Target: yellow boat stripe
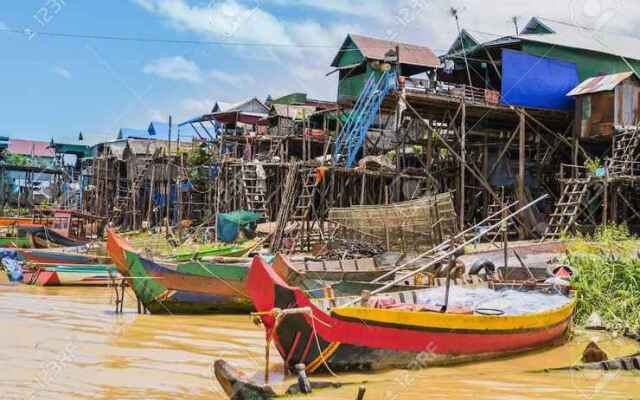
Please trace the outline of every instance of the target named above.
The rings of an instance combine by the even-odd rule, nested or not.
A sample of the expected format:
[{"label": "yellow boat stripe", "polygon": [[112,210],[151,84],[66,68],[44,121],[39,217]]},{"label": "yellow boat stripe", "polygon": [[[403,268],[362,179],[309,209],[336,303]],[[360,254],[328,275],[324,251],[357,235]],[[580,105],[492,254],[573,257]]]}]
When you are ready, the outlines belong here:
[{"label": "yellow boat stripe", "polygon": [[504,331],[535,329],[551,326],[565,321],[573,313],[577,298],[573,297],[572,301],[561,307],[544,312],[519,315],[503,316],[468,314],[453,314],[433,312],[420,312],[403,310],[383,309],[360,307],[345,307],[332,309],[332,313],[337,317],[342,317],[352,320],[358,320],[376,322],[383,324],[421,328],[427,328],[453,330]]},{"label": "yellow boat stripe", "polygon": [[306,368],[306,372],[310,373],[314,372],[317,368],[321,366],[324,361],[328,361],[335,352],[339,346],[341,342],[333,342],[322,351],[319,356],[314,359]]}]

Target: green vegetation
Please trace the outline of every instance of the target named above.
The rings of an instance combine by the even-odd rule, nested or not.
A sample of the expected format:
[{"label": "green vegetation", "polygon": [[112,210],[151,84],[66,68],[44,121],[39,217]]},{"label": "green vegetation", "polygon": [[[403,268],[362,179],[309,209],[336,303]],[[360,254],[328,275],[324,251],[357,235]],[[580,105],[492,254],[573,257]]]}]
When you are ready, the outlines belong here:
[{"label": "green vegetation", "polygon": [[593,235],[588,236],[582,235],[572,239],[568,240],[568,264],[572,266],[577,273],[571,282],[578,292],[578,299],[576,319],[578,324],[583,324],[595,310],[600,316],[605,326],[615,331],[622,332],[626,330],[640,331],[640,259],[638,259],[638,250],[640,250],[640,240],[629,234],[628,228],[624,225],[616,226],[611,225],[599,228]]},{"label": "green vegetation", "polygon": [[594,159],[589,159],[585,164],[585,168],[590,172],[593,174],[596,174],[598,170],[604,166],[601,159],[600,158],[596,158]]}]

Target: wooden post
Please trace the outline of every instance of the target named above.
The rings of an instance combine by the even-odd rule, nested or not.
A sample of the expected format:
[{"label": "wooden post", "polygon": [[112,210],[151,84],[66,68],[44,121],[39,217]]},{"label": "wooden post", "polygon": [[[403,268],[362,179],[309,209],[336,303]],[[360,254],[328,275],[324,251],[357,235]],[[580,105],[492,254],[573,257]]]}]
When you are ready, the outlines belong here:
[{"label": "wooden post", "polygon": [[603,205],[603,209],[602,224],[606,226],[608,223],[608,191],[608,172],[605,176],[603,183],[603,194],[604,198]]},{"label": "wooden post", "polygon": [[[489,156],[488,141],[488,137],[486,133],[484,134],[483,149],[483,175],[490,183],[490,177],[488,176],[489,166]],[[489,194],[485,189],[483,199],[483,215],[488,215],[489,199]]]},{"label": "wooden post", "polygon": [[147,223],[147,229],[151,230],[150,229],[151,227],[153,208],[153,198],[155,179],[155,170],[156,168],[154,160],[152,159],[150,190],[148,200]]},{"label": "wooden post", "polygon": [[172,118],[173,117],[169,116],[169,125],[168,140],[167,153],[166,164],[167,168],[166,180],[166,197],[165,201],[166,213],[166,219],[165,223],[166,227],[166,234],[169,235],[170,217],[170,200],[171,188],[170,190],[171,182],[171,170],[170,166],[171,156],[171,142]]},{"label": "wooden post", "polygon": [[525,183],[525,160],[526,156],[525,151],[525,143],[526,137],[525,132],[526,126],[525,119],[525,115],[522,113],[520,113],[519,132],[519,141],[518,164],[517,191],[518,199],[521,206],[525,204],[525,191],[524,187]]},{"label": "wooden post", "polygon": [[433,161],[433,130],[430,125],[427,130],[427,138],[426,159],[426,166],[428,171],[431,172],[431,169]]},{"label": "wooden post", "polygon": [[461,155],[460,178],[459,192],[460,208],[460,229],[464,231],[465,219],[465,187],[466,165],[466,105],[464,99],[462,99],[461,110]]},{"label": "wooden post", "polygon": [[[517,191],[518,200],[521,207],[526,204],[525,195],[525,144],[526,137],[525,132],[526,126],[525,115],[522,111],[518,114],[520,115],[519,128],[519,141],[518,164]],[[521,229],[520,234],[520,238],[524,240],[524,233]]]}]

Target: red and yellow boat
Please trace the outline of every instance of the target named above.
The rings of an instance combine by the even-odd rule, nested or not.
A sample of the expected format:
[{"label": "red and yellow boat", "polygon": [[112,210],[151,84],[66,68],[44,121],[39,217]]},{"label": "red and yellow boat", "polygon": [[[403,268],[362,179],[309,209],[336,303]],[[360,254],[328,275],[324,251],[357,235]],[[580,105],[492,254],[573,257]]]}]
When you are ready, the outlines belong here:
[{"label": "red and yellow boat", "polygon": [[334,371],[357,370],[371,370],[389,368],[413,368],[490,359],[537,349],[561,343],[570,325],[575,307],[575,296],[570,296],[559,306],[534,312],[515,315],[487,315],[479,310],[454,310],[446,312],[417,306],[417,291],[388,294],[386,298],[394,300],[393,306],[385,307],[354,305],[339,306],[341,300],[312,300],[301,290],[290,286],[261,258],[255,257],[247,281],[249,293],[266,329],[267,339],[273,342],[289,369],[299,363],[305,364],[308,373],[330,369]]}]

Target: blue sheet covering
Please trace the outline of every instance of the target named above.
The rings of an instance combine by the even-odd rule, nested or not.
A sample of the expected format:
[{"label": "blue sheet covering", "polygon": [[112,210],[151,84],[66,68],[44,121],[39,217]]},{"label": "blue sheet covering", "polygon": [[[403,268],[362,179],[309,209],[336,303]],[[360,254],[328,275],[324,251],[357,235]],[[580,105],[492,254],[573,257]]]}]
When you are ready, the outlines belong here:
[{"label": "blue sheet covering", "polygon": [[565,95],[580,83],[576,63],[530,55],[522,52],[503,48],[502,53],[503,68],[501,102],[502,104],[560,110],[571,110],[574,105],[574,99]]}]

